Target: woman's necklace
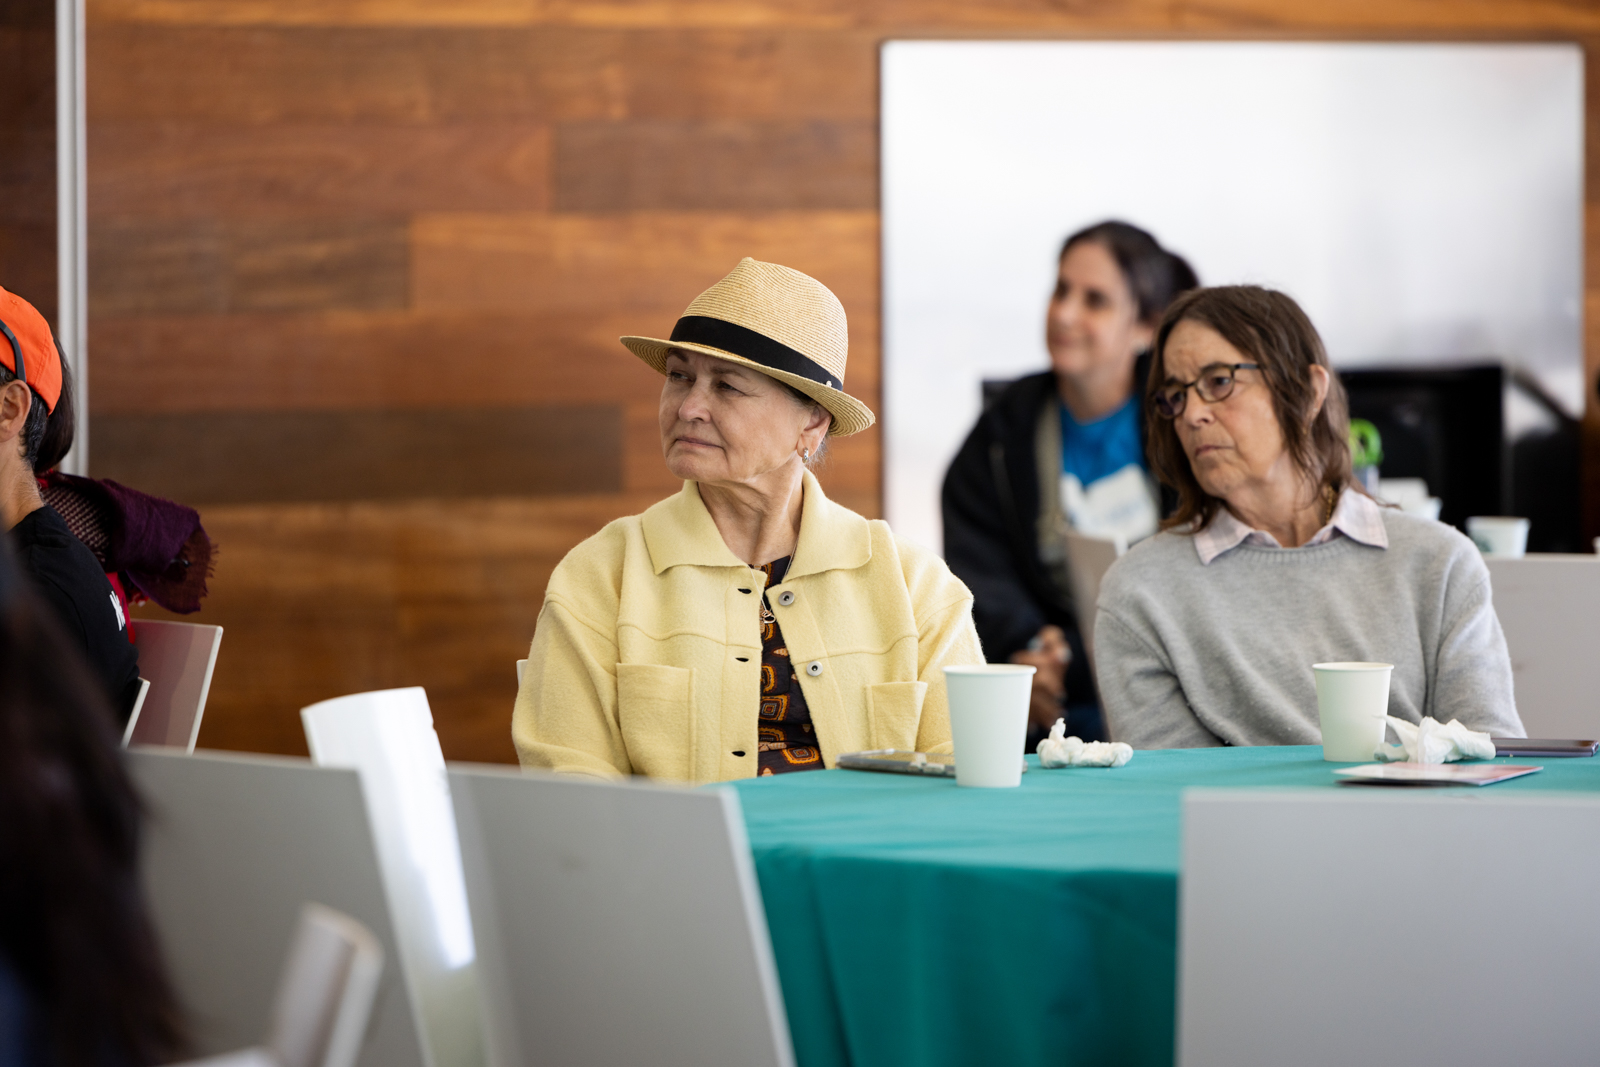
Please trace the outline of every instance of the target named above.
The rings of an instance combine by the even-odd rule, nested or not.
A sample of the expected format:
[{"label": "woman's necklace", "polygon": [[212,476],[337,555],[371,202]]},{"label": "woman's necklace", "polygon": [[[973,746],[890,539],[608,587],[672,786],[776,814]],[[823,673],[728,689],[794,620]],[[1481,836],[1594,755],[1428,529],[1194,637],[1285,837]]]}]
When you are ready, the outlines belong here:
[{"label": "woman's necklace", "polygon": [[1322,518],[1321,527],[1325,527],[1330,522],[1336,507],[1340,494],[1332,485],[1326,485],[1323,490],[1324,509]]}]

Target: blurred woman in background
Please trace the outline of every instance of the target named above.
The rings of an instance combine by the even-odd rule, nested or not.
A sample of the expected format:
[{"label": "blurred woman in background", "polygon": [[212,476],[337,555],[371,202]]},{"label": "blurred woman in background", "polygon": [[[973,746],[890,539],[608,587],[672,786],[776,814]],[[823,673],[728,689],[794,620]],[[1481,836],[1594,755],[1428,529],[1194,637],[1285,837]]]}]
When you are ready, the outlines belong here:
[{"label": "blurred woman in background", "polygon": [[4,543],[0,541],[0,1063],[8,1067],[136,1067],[172,1062],[183,1050],[179,1014],[144,904],[138,865],[140,807],[120,758],[119,740],[109,710],[82,657],[23,578]]},{"label": "blurred woman in background", "polygon": [[1051,369],[1014,382],[989,404],[949,469],[942,495],[945,558],[952,571],[974,592],[974,619],[989,661],[1035,665],[1031,715],[1034,732],[1042,731],[1066,713],[1069,733],[1091,740],[1104,738],[1104,729],[1073,604],[1065,534],[1068,529],[1132,543],[1155,532],[1166,507],[1145,457],[1145,409],[1141,402],[1155,327],[1172,299],[1199,282],[1185,259],[1162,248],[1151,234],[1127,223],[1108,220],[1075,233],[1065,241],[1045,322]]}]

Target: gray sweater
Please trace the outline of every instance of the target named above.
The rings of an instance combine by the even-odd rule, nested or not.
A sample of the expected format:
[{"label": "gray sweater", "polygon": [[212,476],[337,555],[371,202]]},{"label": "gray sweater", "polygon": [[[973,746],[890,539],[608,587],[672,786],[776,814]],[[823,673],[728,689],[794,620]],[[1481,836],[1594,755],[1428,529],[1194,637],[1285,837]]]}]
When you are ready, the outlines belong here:
[{"label": "gray sweater", "polygon": [[1105,574],[1098,603],[1094,655],[1102,701],[1112,736],[1137,748],[1320,744],[1312,663],[1333,661],[1393,662],[1388,714],[1417,723],[1424,715],[1500,736],[1522,736],[1506,643],[1492,607],[1488,571],[1474,544],[1453,528],[1386,508],[1382,512],[1390,547],[1378,549],[1341,536],[1322,544],[1288,549],[1241,544],[1203,566],[1190,535],[1163,532],[1136,545]]}]

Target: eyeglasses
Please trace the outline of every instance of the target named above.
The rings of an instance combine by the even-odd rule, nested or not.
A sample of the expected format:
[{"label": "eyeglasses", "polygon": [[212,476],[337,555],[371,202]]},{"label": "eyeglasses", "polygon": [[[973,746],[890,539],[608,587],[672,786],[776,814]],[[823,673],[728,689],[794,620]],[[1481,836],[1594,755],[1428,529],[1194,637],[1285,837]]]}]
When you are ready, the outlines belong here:
[{"label": "eyeglasses", "polygon": [[1232,392],[1237,371],[1243,369],[1260,369],[1259,364],[1246,362],[1232,364],[1216,363],[1205,366],[1198,378],[1188,383],[1168,382],[1159,387],[1152,400],[1152,405],[1157,413],[1168,419],[1177,419],[1185,409],[1188,392],[1192,387],[1201,399],[1209,403],[1215,403],[1226,399]]}]

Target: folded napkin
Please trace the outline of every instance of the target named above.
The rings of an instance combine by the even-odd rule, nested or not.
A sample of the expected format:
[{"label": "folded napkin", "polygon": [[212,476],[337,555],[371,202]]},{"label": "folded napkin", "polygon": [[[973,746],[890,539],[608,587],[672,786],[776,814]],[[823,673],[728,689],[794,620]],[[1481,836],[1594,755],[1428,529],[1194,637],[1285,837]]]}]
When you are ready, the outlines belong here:
[{"label": "folded napkin", "polygon": [[1120,767],[1128,763],[1133,754],[1132,746],[1121,742],[1085,742],[1077,737],[1065,737],[1065,719],[1058,719],[1048,737],[1038,742],[1037,751],[1044,768],[1058,768],[1070,766],[1109,767]]},{"label": "folded napkin", "polygon": [[1419,725],[1387,715],[1387,721],[1401,741],[1399,745],[1380,745],[1374,756],[1383,761],[1408,761],[1424,764],[1439,764],[1466,759],[1492,759],[1495,755],[1495,746],[1489,734],[1470,730],[1455,719],[1444,725],[1431,717],[1424,717]]}]

